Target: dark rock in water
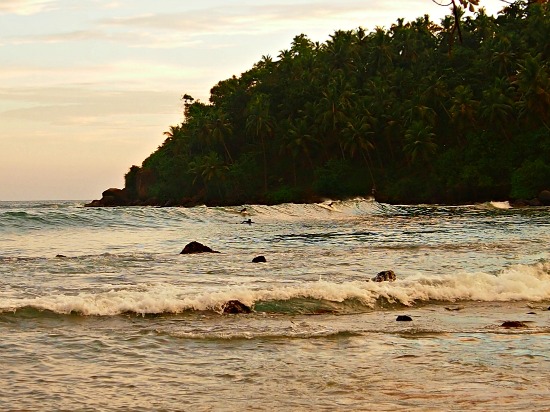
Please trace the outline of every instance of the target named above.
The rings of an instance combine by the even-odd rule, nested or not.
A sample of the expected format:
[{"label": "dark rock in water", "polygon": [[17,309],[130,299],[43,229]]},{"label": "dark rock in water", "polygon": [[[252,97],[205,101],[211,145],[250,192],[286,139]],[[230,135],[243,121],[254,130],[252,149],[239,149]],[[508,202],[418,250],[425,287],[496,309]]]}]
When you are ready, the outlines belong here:
[{"label": "dark rock in water", "polygon": [[253,263],[261,263],[266,262],[266,258],[263,256],[256,256],[258,257],[254,257],[252,260]]},{"label": "dark rock in water", "polygon": [[106,207],[121,206],[125,206],[129,204],[129,199],[128,194],[126,189],[111,188],[106,190],[102,194],[102,199],[98,200],[93,200],[92,202],[85,205],[87,207]]},{"label": "dark rock in water", "polygon": [[[545,205],[544,201],[540,198],[534,198],[532,199],[518,199],[510,201],[510,205],[513,207],[519,208],[526,207],[539,207]],[[538,196],[544,196],[542,193]]]},{"label": "dark rock in water", "polygon": [[247,314],[252,312],[252,309],[248,306],[237,300],[230,300],[223,305],[222,312],[225,314],[240,314],[244,313]]},{"label": "dark rock in water", "polygon": [[410,316],[406,315],[398,315],[396,319],[396,321],[412,321],[412,318]]},{"label": "dark rock in water", "polygon": [[195,241],[191,241],[193,242],[188,243],[180,253],[181,254],[186,254],[205,253],[220,253],[211,249],[211,248],[200,243]]},{"label": "dark rock in water", "polygon": [[510,328],[521,328],[526,327],[528,326],[524,323],[520,321],[506,321],[502,323],[501,327]]},{"label": "dark rock in water", "polygon": [[97,199],[89,203],[85,204],[85,207],[103,207],[103,204],[101,200],[97,200]]},{"label": "dark rock in water", "polygon": [[542,204],[542,205],[549,206],[550,206],[550,190],[544,190],[539,193],[538,198]]},{"label": "dark rock in water", "polygon": [[391,270],[384,270],[386,271],[379,272],[376,276],[372,278],[372,281],[379,282],[387,281],[392,282],[396,280],[396,276],[394,272]]}]

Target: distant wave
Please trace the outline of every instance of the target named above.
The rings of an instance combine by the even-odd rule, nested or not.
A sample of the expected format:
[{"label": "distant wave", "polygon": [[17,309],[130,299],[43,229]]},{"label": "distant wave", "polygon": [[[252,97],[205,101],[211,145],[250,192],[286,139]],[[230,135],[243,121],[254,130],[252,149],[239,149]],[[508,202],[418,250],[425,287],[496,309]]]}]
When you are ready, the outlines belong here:
[{"label": "distant wave", "polygon": [[[82,227],[105,228],[143,228],[170,227],[183,223],[237,223],[242,216],[242,206],[224,207],[210,207],[202,206],[187,208],[124,207],[116,208],[84,208],[81,204],[71,203],[54,204],[56,203],[8,202],[0,206],[0,228],[8,231]],[[275,221],[330,219],[350,219],[360,216],[401,213],[402,211],[395,207],[378,203],[369,199],[358,198],[345,201],[329,201],[317,204],[284,204],[271,206],[259,205],[246,205],[246,215],[266,222]]]},{"label": "distant wave", "polygon": [[492,201],[483,203],[481,203],[474,206],[479,209],[492,210],[505,210],[512,209],[512,207],[508,201]]},{"label": "distant wave", "polygon": [[176,207],[172,208],[142,207],[86,208],[80,202],[63,202],[59,203],[37,202],[0,202],[0,229],[11,231],[22,230],[38,230],[42,228],[66,228],[77,227],[112,228],[145,228],[170,227],[182,223],[200,223],[231,224],[240,223],[240,217],[246,216],[257,222],[279,222],[301,220],[348,220],[373,216],[379,217],[390,216],[409,216],[448,214],[457,215],[464,213],[504,210],[509,208],[508,202],[491,202],[479,205],[464,206],[404,205],[391,205],[378,202],[371,198],[358,198],[344,200],[327,200],[323,202],[310,204],[248,205],[217,207],[200,206],[189,208]]},{"label": "distant wave", "polygon": [[499,202],[495,201],[493,201],[489,203],[494,207],[498,209],[509,209],[512,207],[508,201],[503,201]]},{"label": "distant wave", "polygon": [[212,311],[220,313],[225,302],[236,299],[251,307],[257,312],[289,314],[349,313],[434,303],[451,303],[461,301],[509,302],[516,301],[541,302],[550,300],[550,262],[540,262],[532,265],[518,265],[510,267],[497,274],[479,273],[452,274],[440,276],[415,275],[389,283],[351,281],[339,283],[320,280],[291,286],[283,286],[266,289],[254,289],[243,287],[227,287],[196,294],[190,293],[183,287],[169,284],[151,284],[105,290],[94,293],[81,293],[74,295],[55,295],[21,299],[6,299],[0,301],[0,311],[26,314],[42,312],[67,315],[110,316],[125,314],[146,315],[169,314],[179,314],[191,311]]},{"label": "distant wave", "polygon": [[0,211],[4,210],[15,209],[59,209],[80,207],[84,207],[85,201],[73,200],[56,201],[52,200],[53,201],[0,201]]}]

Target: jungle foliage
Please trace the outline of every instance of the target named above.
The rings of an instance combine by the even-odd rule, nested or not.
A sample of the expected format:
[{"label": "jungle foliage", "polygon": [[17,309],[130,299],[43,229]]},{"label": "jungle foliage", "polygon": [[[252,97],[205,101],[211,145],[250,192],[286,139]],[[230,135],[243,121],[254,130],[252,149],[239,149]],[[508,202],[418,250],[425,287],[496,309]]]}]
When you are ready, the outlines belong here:
[{"label": "jungle foliage", "polygon": [[[378,199],[391,202],[455,203],[535,196],[539,190],[550,187],[550,32],[549,3],[518,1],[505,7],[496,18],[486,15],[481,7],[473,17],[466,17],[461,9],[436,24],[427,15],[409,23],[400,19],[388,29],[336,31],[326,43],[314,43],[304,34],[296,36],[288,49],[280,52],[276,59],[264,55],[249,71],[217,83],[211,90],[210,102],[204,103],[184,94],[184,117],[182,123],[169,128],[164,143],[139,166],[132,166],[126,177],[126,190],[140,200],[153,199],[160,204],[225,204],[305,202],[323,198],[343,198],[370,194],[375,186]],[[460,40],[455,29],[455,18],[460,18]]]}]

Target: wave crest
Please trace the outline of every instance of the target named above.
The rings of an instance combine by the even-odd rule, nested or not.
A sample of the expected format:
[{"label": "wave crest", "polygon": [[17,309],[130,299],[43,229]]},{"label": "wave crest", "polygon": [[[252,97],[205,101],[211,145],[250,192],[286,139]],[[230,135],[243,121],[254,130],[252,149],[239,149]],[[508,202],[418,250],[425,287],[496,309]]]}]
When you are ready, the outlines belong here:
[{"label": "wave crest", "polygon": [[518,265],[510,267],[498,274],[480,273],[451,274],[440,276],[416,274],[390,283],[353,281],[333,282],[321,280],[294,286],[284,286],[261,289],[254,289],[247,287],[231,287],[200,293],[194,293],[181,286],[166,284],[140,285],[91,293],[82,293],[75,295],[61,295],[43,296],[30,299],[9,299],[2,302],[0,312],[16,312],[26,308],[62,314],[79,314],[89,316],[111,316],[129,313],[138,315],[179,314],[189,311],[212,311],[221,313],[224,304],[230,300],[238,300],[259,312],[291,314],[349,313],[437,302],[477,301],[494,302],[519,301],[540,302],[550,300],[550,262],[540,262],[533,265]]}]

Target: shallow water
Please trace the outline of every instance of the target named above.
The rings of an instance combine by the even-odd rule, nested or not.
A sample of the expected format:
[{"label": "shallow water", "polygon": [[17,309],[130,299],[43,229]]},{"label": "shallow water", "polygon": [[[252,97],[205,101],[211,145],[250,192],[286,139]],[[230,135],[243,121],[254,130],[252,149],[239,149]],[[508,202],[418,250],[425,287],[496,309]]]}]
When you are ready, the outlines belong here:
[{"label": "shallow water", "polygon": [[[239,214],[240,208],[83,208],[83,202],[0,202],[0,326],[3,375],[0,379],[0,409],[5,410],[195,410],[203,411],[262,410],[421,410],[550,410],[547,382],[550,371],[550,208],[509,209],[498,203],[456,207],[386,205],[361,198],[335,204],[262,206],[246,204],[248,215]],[[252,307],[253,313],[246,315],[222,315],[223,304],[234,298]],[[186,243],[196,240],[222,253],[217,254],[179,255]],[[386,268],[396,271],[398,281],[378,283],[367,280]],[[507,320],[523,321],[525,327],[508,329],[501,326]],[[252,264],[252,257],[265,255],[267,263]],[[410,315],[412,322],[396,322],[397,315]],[[249,216],[255,224],[240,224]]]}]

